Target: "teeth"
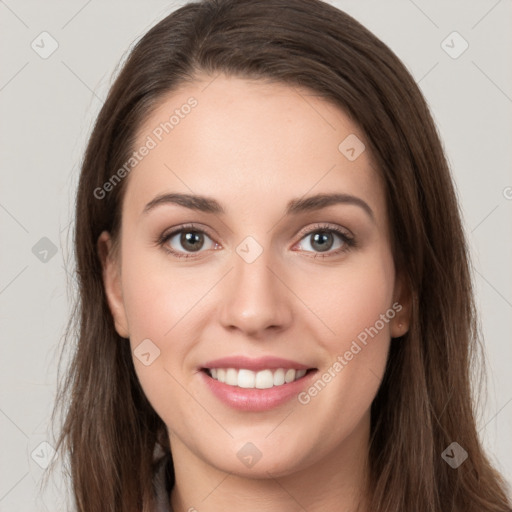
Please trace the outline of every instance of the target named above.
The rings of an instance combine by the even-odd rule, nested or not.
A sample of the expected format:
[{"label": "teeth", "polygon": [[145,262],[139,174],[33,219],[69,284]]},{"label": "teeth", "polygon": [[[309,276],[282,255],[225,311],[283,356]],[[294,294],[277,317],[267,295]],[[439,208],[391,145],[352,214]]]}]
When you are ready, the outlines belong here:
[{"label": "teeth", "polygon": [[255,380],[255,387],[258,389],[267,389],[273,387],[273,375],[271,370],[263,370],[256,373]]},{"label": "teeth", "polygon": [[275,370],[267,369],[256,372],[246,369],[242,369],[238,370],[234,368],[214,368],[209,370],[210,376],[214,379],[232,386],[236,386],[249,389],[267,389],[276,386],[280,386],[286,383],[290,383],[301,378],[306,374],[306,370],[285,369],[281,368]]},{"label": "teeth", "polygon": [[236,370],[232,368],[228,368],[226,371],[225,383],[229,385],[234,386],[238,385],[238,373]]},{"label": "teeth", "polygon": [[273,386],[277,386],[281,385],[285,383],[285,373],[284,369],[278,369],[274,372],[273,379]]},{"label": "teeth", "polygon": [[[255,372],[249,370],[241,369],[237,372],[235,369],[231,369],[227,371],[232,370],[235,375],[238,374],[238,379],[231,385],[238,385],[238,387],[247,388],[255,388],[255,380],[256,376]],[[231,384],[230,382],[226,382],[227,384]]]},{"label": "teeth", "polygon": [[288,383],[292,382],[295,380],[296,370],[292,369],[288,369],[285,374],[285,382]]}]

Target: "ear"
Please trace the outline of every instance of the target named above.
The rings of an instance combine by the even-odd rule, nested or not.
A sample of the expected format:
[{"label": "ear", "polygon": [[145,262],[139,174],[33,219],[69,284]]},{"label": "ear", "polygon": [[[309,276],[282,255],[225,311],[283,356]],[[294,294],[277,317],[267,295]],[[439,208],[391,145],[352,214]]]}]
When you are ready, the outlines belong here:
[{"label": "ear", "polygon": [[400,337],[404,335],[408,332],[410,324],[412,311],[412,293],[403,272],[398,272],[396,276],[393,298],[393,308],[396,313],[395,317],[390,321],[390,327],[391,337],[394,338]]},{"label": "ear", "polygon": [[97,243],[97,250],[102,265],[103,273],[103,281],[106,295],[110,310],[113,317],[116,331],[122,338],[129,338],[129,332],[126,311],[125,312],[121,281],[120,262],[114,253],[112,240],[110,235],[107,231],[103,231],[99,237]]}]

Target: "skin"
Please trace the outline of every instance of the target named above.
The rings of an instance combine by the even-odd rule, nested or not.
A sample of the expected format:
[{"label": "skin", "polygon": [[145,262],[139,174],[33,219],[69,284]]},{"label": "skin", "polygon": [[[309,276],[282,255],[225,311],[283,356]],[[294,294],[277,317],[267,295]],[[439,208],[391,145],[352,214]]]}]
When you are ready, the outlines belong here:
[{"label": "skin", "polygon": [[[383,182],[374,167],[368,149],[352,162],[337,147],[351,133],[364,142],[365,136],[341,109],[307,91],[286,86],[223,76],[202,77],[167,96],[139,131],[137,148],[168,115],[194,95],[199,104],[130,172],[122,208],[122,227],[117,248],[106,231],[97,242],[103,263],[105,288],[118,333],[129,340],[132,350],[148,337],[161,353],[148,367],[134,356],[134,368],[147,397],[168,428],[177,482],[170,499],[174,510],[222,511],[229,508],[253,511],[339,510],[344,511],[365,510],[365,482],[371,406],[383,375],[391,338],[403,335],[409,329],[409,296],[393,263]],[[397,301],[403,308],[306,406],[293,399],[274,409],[262,412],[236,411],[218,400],[204,384],[197,366],[209,360],[232,355],[255,357],[267,355],[295,360],[325,372],[364,329],[374,324]],[[373,218],[355,204],[337,204],[312,212],[283,216],[289,200],[323,192],[352,194],[365,201],[373,212]],[[204,213],[168,203],[143,214],[144,206],[161,193],[191,193],[213,197],[227,210],[225,214]],[[177,258],[156,241],[167,229],[192,222],[207,231],[199,253],[185,249],[177,235],[166,246],[193,257]],[[344,229],[356,239],[357,246],[335,255],[344,242],[334,233],[327,258],[312,239],[318,222]],[[252,264],[241,258],[235,248],[249,235],[264,249]],[[249,441],[263,454],[251,469],[242,464],[236,453]]]}]

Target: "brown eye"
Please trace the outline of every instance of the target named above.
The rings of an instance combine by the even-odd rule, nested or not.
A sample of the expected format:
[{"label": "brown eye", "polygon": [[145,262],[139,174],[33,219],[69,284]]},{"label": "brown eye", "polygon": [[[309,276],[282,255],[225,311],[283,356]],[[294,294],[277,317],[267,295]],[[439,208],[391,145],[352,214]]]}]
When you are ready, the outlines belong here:
[{"label": "brown eye", "polygon": [[179,240],[181,245],[185,250],[190,251],[198,251],[204,244],[204,237],[202,233],[193,231],[182,231]]},{"label": "brown eye", "polygon": [[300,244],[300,249],[307,252],[314,252],[315,256],[326,257],[333,256],[348,251],[351,247],[355,247],[356,243],[355,239],[341,229],[333,226],[325,225],[320,225],[306,233],[302,238]]},{"label": "brown eye", "polygon": [[180,228],[175,230],[168,234],[163,235],[160,243],[168,252],[177,257],[193,257],[193,253],[206,252],[202,249],[215,249],[217,245],[203,230],[183,226]]}]

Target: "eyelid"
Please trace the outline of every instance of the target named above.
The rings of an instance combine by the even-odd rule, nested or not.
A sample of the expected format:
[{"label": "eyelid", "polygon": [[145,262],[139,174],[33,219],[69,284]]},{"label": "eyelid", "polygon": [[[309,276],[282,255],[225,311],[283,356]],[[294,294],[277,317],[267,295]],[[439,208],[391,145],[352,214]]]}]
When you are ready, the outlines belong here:
[{"label": "eyelid", "polygon": [[156,245],[164,249],[167,253],[177,257],[192,258],[196,257],[195,254],[199,254],[207,251],[201,250],[196,253],[183,251],[178,251],[169,247],[168,242],[178,234],[185,231],[195,232],[206,235],[212,242],[215,246],[219,245],[211,234],[209,228],[200,224],[194,223],[187,223],[164,230],[162,234],[157,237],[155,241]]},{"label": "eyelid", "polygon": [[[350,238],[353,238],[353,234],[347,229],[337,225],[326,223],[320,223],[322,222],[301,229],[296,236],[299,237],[299,241],[304,237],[318,230],[332,230],[341,232]],[[158,240],[162,241],[179,232],[188,229],[203,232],[211,238],[214,237],[208,227],[195,223],[186,223],[166,230],[158,238]]]},{"label": "eyelid", "polygon": [[[325,256],[322,252],[306,251],[302,251],[308,253],[313,252],[314,257],[326,258],[331,256],[335,256],[347,251],[351,248],[357,245],[355,238],[349,230],[338,225],[321,222],[304,228],[296,235],[300,238],[293,244],[293,247],[300,243],[304,238],[316,232],[327,231],[338,235],[342,240],[346,247],[332,251],[326,251]],[[214,236],[211,235],[209,228],[203,225],[195,223],[188,223],[179,225],[164,231],[157,239],[157,244],[163,246],[178,233],[188,230],[206,234],[216,246],[220,244],[214,240]],[[177,251],[168,247],[163,247],[167,252],[177,257],[194,258],[202,252],[208,252],[200,250],[196,253],[183,251]]]},{"label": "eyelid", "polygon": [[211,231],[207,227],[200,224],[194,223],[184,223],[186,224],[179,225],[165,230],[158,238],[157,242],[163,242],[173,236],[182,231],[188,230],[192,231],[196,231],[201,233],[205,233],[207,235],[212,238],[216,235],[212,235]]},{"label": "eyelid", "polygon": [[304,238],[306,238],[314,233],[323,232],[333,233],[339,237],[343,244],[340,248],[323,252],[307,251],[300,251],[309,255],[306,257],[325,259],[338,257],[357,247],[358,246],[358,242],[353,234],[348,229],[338,225],[324,222],[319,222],[312,226],[302,229],[299,234],[299,240],[294,245],[300,244]]},{"label": "eyelid", "polygon": [[299,236],[299,242],[305,236],[309,235],[315,232],[324,230],[325,231],[332,231],[344,234],[348,238],[353,238],[353,234],[347,229],[341,226],[335,224],[325,223],[320,222],[302,229],[297,236]]}]

